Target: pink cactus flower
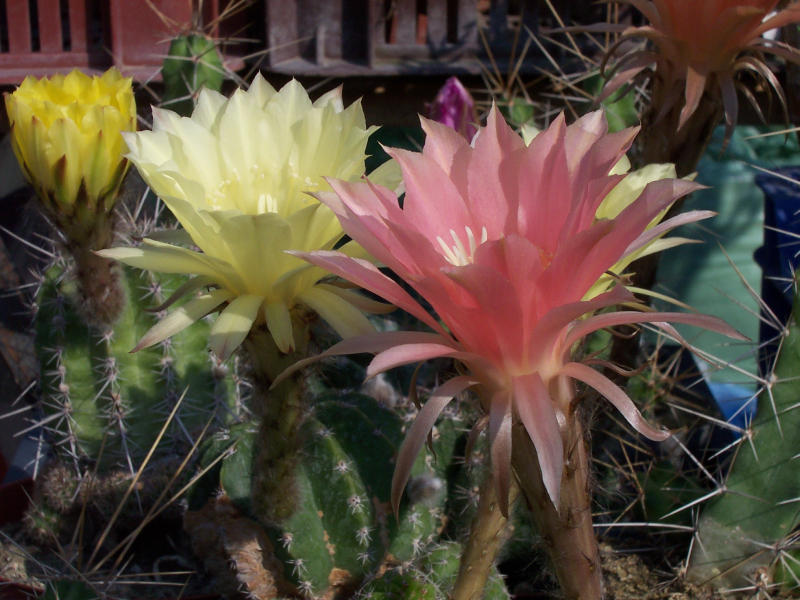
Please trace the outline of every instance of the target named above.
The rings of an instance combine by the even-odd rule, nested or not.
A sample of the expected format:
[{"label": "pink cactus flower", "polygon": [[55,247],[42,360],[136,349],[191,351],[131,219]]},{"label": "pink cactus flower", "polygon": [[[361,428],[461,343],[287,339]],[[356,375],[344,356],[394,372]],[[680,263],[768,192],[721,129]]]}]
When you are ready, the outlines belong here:
[{"label": "pink cactus flower", "polygon": [[370,376],[394,367],[436,357],[451,357],[464,364],[469,372],[441,384],[424,404],[400,451],[391,496],[396,510],[415,457],[441,411],[456,394],[475,386],[487,415],[493,474],[503,504],[510,484],[511,419],[522,421],[536,449],[547,492],[557,507],[564,462],[563,431],[572,420],[575,381],[586,384],[606,397],[635,429],[652,440],[664,440],[669,434],[648,424],[627,394],[594,368],[571,358],[576,342],[595,330],[626,324],[652,322],[668,328],[667,322],[688,323],[740,338],[735,331],[716,318],[694,314],[633,310],[593,313],[636,300],[617,277],[600,289],[594,284],[619,263],[676,225],[707,217],[706,213],[687,213],[647,229],[678,198],[700,187],[686,180],[664,179],[651,183],[614,218],[597,219],[598,206],[624,176],[609,174],[635,138],[635,128],[609,135],[603,112],[589,114],[568,127],[561,115],[527,147],[493,107],[472,148],[465,138],[442,124],[422,119],[427,136],[422,154],[396,149],[389,151],[402,167],[406,192],[402,209],[394,193],[368,181],[361,183],[331,180],[332,191],[317,196],[335,212],[347,233],[418,292],[434,309],[431,315],[399,285],[369,262],[331,251],[294,254],[378,294],[426,323],[432,331],[376,334],[342,341],[325,354],[372,352],[377,354],[367,369]]},{"label": "pink cactus flower", "polygon": [[[683,99],[678,128],[681,129],[698,108],[704,93],[719,94],[722,100],[726,121],[730,129],[736,122],[738,112],[737,87],[744,89],[736,77],[739,72],[746,71],[762,79],[766,87],[774,88],[785,107],[784,93],[763,57],[769,53],[800,63],[800,52],[786,44],[762,37],[767,31],[800,21],[800,2],[794,1],[781,9],[777,0],[626,0],[643,14],[649,23],[645,26],[627,28],[611,54],[629,38],[641,37],[651,41],[653,47],[646,49],[637,48],[618,58],[616,75],[606,86],[603,96],[609,95],[655,65],[656,75],[663,80],[664,90],[658,98],[660,113],[665,115],[673,104]],[[747,93],[747,98],[756,103],[751,93]]]},{"label": "pink cactus flower", "polygon": [[432,120],[450,127],[462,135],[470,142],[477,131],[477,114],[473,98],[457,77],[451,76],[439,91],[435,100],[428,108],[428,115]]}]

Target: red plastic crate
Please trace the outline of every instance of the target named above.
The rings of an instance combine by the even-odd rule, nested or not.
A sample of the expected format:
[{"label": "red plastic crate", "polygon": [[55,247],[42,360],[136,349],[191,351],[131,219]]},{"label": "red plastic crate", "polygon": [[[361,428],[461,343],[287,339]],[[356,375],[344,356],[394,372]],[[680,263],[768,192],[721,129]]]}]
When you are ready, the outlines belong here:
[{"label": "red plastic crate", "polygon": [[145,80],[157,75],[171,37],[191,27],[193,8],[203,6],[203,22],[209,22],[217,16],[220,0],[115,0],[5,0],[5,12],[0,3],[0,83],[19,83],[27,75],[43,76],[78,68],[88,73],[99,73],[114,65],[139,80]]},{"label": "red plastic crate", "polygon": [[[91,49],[89,45],[87,0],[67,0],[68,14],[66,19],[61,20],[60,0],[37,0],[32,4],[27,0],[5,0],[5,15],[0,15],[0,83],[17,83],[29,74],[40,76],[58,71],[65,71],[77,67],[89,70],[103,57]],[[35,22],[32,16],[38,16]]]}]

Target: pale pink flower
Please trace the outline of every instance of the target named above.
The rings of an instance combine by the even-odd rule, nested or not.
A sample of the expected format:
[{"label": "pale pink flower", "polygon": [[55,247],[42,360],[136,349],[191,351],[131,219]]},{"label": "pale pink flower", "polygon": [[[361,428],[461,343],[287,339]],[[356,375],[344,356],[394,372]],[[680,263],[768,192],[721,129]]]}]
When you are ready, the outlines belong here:
[{"label": "pale pink flower", "polygon": [[[609,174],[637,135],[634,128],[610,135],[602,112],[591,113],[567,127],[562,115],[527,147],[493,107],[472,148],[465,138],[446,126],[422,119],[427,138],[422,154],[396,149],[389,151],[402,168],[406,192],[402,208],[393,192],[367,181],[360,183],[330,180],[333,191],[317,196],[335,212],[347,233],[418,292],[434,308],[434,316],[370,262],[332,252],[294,253],[400,306],[429,326],[433,332],[400,332],[364,336],[339,343],[326,353],[377,352],[367,371],[370,376],[396,366],[437,357],[453,357],[468,366],[468,373],[440,384],[422,408],[399,453],[391,497],[396,508],[414,460],[437,416],[454,395],[475,385],[488,416],[493,473],[504,503],[508,499],[512,414],[524,424],[537,451],[546,488],[556,507],[564,464],[562,431],[571,421],[574,380],[586,384],[604,395],[636,430],[656,441],[669,435],[647,424],[627,394],[594,368],[571,359],[574,344],[593,331],[623,324],[670,321],[693,324],[737,337],[737,333],[720,321],[704,315],[627,310],[591,316],[596,311],[636,300],[622,284],[590,296],[593,284],[627,255],[652,242],[655,233],[646,227],[677,199],[700,186],[686,180],[668,179],[651,182],[639,197],[612,219],[596,219],[597,208],[623,176]],[[658,232],[709,215],[697,212],[685,214],[659,225]]]}]

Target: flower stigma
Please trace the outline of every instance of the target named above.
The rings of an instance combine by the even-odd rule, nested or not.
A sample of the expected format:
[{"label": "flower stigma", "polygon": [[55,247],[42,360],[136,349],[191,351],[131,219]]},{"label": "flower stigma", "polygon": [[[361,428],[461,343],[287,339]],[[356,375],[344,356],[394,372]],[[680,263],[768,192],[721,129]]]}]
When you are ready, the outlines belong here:
[{"label": "flower stigma", "polygon": [[461,239],[452,228],[449,231],[455,245],[448,246],[441,236],[437,236],[436,240],[439,244],[447,261],[454,266],[465,266],[472,263],[474,259],[474,254],[478,246],[488,240],[488,232],[485,226],[481,228],[481,236],[479,241],[476,241],[475,235],[469,226],[464,227],[466,233],[468,245],[468,251],[464,246]]}]

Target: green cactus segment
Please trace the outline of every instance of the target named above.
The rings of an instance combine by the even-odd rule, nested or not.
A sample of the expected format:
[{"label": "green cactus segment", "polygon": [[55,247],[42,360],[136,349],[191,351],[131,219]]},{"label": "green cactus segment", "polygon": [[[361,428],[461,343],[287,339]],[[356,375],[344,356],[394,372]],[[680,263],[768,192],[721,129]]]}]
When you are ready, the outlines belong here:
[{"label": "green cactus segment", "polygon": [[800,522],[798,503],[800,496],[800,461],[797,456],[800,445],[800,379],[800,329],[798,322],[800,303],[797,299],[788,327],[789,331],[783,340],[770,387],[760,395],[757,415],[751,426],[751,439],[741,442],[724,488],[725,492],[711,502],[703,512],[698,529],[699,542],[692,563],[693,575],[703,579],[719,576],[724,584],[741,585],[754,570],[775,560],[775,551],[764,551],[771,546],[778,547]]},{"label": "green cactus segment", "polygon": [[161,445],[164,451],[173,452],[187,448],[208,420],[213,417],[224,423],[234,407],[237,387],[231,377],[224,376],[224,368],[215,364],[206,349],[209,326],[201,321],[162,344],[134,353],[129,352],[159,317],[145,310],[163,301],[182,281],[177,277],[151,280],[149,274],[136,270],[126,270],[120,275],[127,299],[125,307],[113,330],[101,331],[84,324],[74,306],[74,281],[67,277],[63,266],[55,265],[47,271],[37,299],[39,307],[36,319],[36,341],[42,369],[42,395],[47,429],[53,430],[55,446],[74,460],[99,457],[104,464],[122,463],[129,468],[147,453],[179,397],[186,390],[186,395]]},{"label": "green cactus segment", "polygon": [[[454,442],[461,435],[451,420],[443,420],[437,428],[433,443],[436,461],[421,455],[412,471],[413,501],[404,502],[398,521],[391,513],[389,495],[395,456],[409,422],[368,396],[353,393],[345,395],[329,394],[315,399],[313,416],[306,419],[301,432],[303,447],[297,478],[300,499],[295,514],[268,529],[276,554],[285,566],[284,576],[303,593],[320,595],[339,585],[353,585],[378,569],[381,564],[406,562],[421,554],[437,536],[444,524],[445,476],[452,462]],[[257,431],[255,427],[240,427],[231,431],[230,439],[209,444],[205,454],[218,456],[225,444],[236,443],[236,450],[223,461],[218,477],[223,491],[245,514],[252,510],[249,491]]]},{"label": "green cactus segment", "polygon": [[191,114],[197,94],[203,87],[220,92],[225,74],[222,59],[214,40],[199,34],[180,35],[173,39],[162,67],[162,74],[164,82],[164,94],[161,105],[184,116]]},{"label": "green cactus segment", "polygon": [[[459,570],[459,561],[462,549],[460,543],[450,542],[433,547],[415,564],[413,569],[399,569],[389,570],[386,574],[367,583],[358,591],[357,598],[361,600],[444,600],[449,598]],[[482,597],[486,600],[506,600],[510,598],[502,577],[494,566]]]}]

